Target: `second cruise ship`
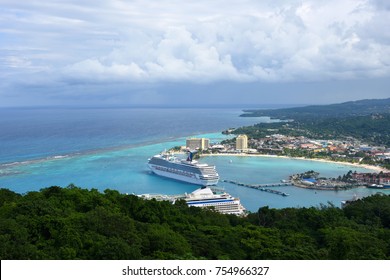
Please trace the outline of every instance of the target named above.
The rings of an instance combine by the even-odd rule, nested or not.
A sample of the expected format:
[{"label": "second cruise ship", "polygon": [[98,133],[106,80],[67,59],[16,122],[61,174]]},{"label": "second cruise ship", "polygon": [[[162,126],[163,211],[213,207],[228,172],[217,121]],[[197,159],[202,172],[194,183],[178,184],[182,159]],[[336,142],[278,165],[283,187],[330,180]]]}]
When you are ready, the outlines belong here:
[{"label": "second cruise ship", "polygon": [[246,210],[241,203],[239,198],[234,197],[222,190],[214,189],[209,187],[203,186],[189,194],[175,195],[149,194],[142,194],[137,196],[144,199],[155,199],[158,201],[169,201],[173,204],[180,200],[184,200],[187,204],[189,206],[204,208],[208,208],[213,207],[215,211],[219,212],[223,214],[232,214],[240,216],[246,215]]},{"label": "second cruise ship", "polygon": [[216,185],[219,179],[219,176],[214,166],[209,165],[204,163],[200,163],[194,160],[193,159],[193,153],[189,152],[187,159],[180,159],[172,154],[164,153],[159,154],[152,157],[148,162],[148,166],[155,174],[177,180],[199,185],[205,186]]}]

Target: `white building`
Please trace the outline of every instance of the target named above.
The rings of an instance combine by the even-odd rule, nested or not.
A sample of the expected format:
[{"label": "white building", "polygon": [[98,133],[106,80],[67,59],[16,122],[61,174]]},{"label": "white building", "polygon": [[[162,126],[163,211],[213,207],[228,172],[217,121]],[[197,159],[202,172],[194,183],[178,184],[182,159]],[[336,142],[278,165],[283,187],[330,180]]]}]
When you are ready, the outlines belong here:
[{"label": "white building", "polygon": [[191,150],[199,149],[203,150],[207,150],[209,147],[209,139],[205,138],[190,138],[186,139],[186,147]]},{"label": "white building", "polygon": [[245,151],[248,149],[248,139],[247,135],[238,135],[236,138],[236,150]]}]

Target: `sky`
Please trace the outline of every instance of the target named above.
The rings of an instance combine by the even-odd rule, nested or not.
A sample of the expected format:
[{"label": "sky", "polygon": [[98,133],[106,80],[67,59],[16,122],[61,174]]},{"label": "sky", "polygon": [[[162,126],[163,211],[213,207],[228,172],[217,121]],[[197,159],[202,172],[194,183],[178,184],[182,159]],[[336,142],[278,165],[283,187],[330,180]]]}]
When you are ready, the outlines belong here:
[{"label": "sky", "polygon": [[327,104],[361,99],[390,98],[390,0],[310,0],[306,1],[256,0],[184,0],[146,0],[0,0],[0,107],[31,106],[127,106],[150,105],[156,106],[221,105],[234,106],[272,104]]}]

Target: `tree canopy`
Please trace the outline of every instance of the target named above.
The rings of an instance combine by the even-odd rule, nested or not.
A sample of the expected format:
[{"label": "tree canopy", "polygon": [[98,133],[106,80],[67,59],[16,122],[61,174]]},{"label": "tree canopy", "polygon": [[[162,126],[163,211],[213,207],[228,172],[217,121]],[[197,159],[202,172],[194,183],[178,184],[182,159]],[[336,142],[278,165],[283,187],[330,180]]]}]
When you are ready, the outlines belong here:
[{"label": "tree canopy", "polygon": [[71,185],[65,188],[55,186],[21,195],[6,189],[0,189],[0,259],[195,259],[390,259],[390,195],[376,195],[357,201],[342,209],[329,205],[319,207],[274,209],[263,207],[245,217],[220,214],[212,210],[188,207],[183,200],[173,205],[167,201],[145,200],[133,195],[126,195],[113,190],[106,190],[102,193],[94,189],[84,189]]}]

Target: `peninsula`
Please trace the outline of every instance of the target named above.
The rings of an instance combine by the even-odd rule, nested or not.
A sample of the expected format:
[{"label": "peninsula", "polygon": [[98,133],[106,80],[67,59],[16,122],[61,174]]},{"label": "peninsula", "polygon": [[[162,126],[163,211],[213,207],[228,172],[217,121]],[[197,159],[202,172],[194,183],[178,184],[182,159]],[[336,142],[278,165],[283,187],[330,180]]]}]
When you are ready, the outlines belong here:
[{"label": "peninsula", "polygon": [[[259,123],[252,126],[225,129],[222,133],[234,136],[219,143],[197,146],[197,142],[210,144],[208,139],[193,139],[182,147],[175,147],[176,150],[198,150],[197,156],[223,155],[228,156],[254,156],[291,158],[305,160],[310,160],[349,165],[353,167],[362,167],[373,170],[373,176],[380,178],[376,174],[388,174],[390,167],[390,143],[389,139],[390,131],[390,98],[381,100],[364,100],[339,104],[271,110],[254,110],[248,111],[241,116],[266,116],[279,119],[277,121],[266,123]],[[328,179],[313,186],[308,182],[290,178],[294,185],[299,187],[331,190],[345,189],[364,185],[369,186],[370,181],[344,181],[334,177],[331,183]],[[370,183],[383,184],[382,180]]]},{"label": "peninsula", "polygon": [[266,116],[280,120],[276,122],[260,123],[250,126],[225,131],[225,133],[237,135],[244,135],[248,138],[247,145],[244,149],[237,149],[237,137],[221,142],[226,147],[225,152],[238,152],[248,154],[257,154],[321,160],[354,164],[373,166],[379,171],[390,169],[390,99],[378,99],[376,100],[365,100],[328,105],[269,110],[256,110],[246,111],[242,116]]}]

